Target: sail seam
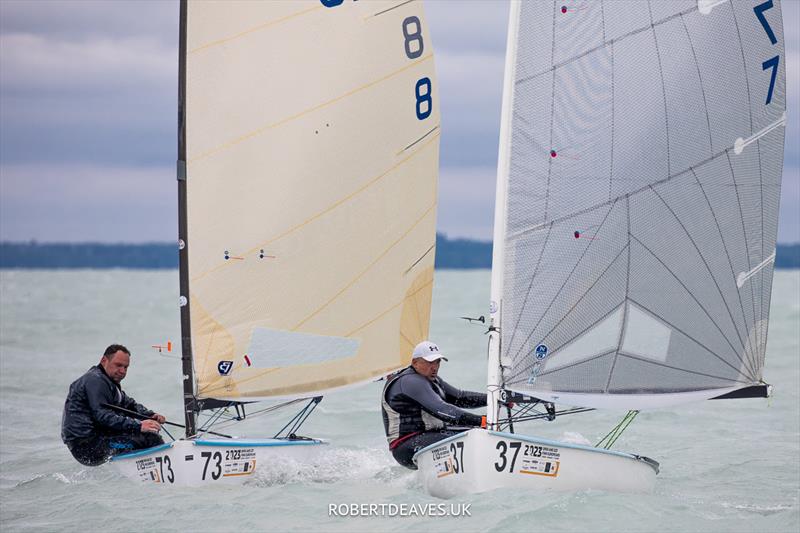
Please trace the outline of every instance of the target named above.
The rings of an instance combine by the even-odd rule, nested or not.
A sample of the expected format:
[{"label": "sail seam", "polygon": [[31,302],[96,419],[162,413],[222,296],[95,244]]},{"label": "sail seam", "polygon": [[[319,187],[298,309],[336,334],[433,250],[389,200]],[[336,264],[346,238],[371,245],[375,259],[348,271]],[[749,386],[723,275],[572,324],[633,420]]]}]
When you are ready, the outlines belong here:
[{"label": "sail seam", "polygon": [[393,305],[372,319],[349,332],[344,337],[349,337],[380,319],[401,305],[409,297],[415,297],[420,292],[426,289],[433,284],[433,278],[431,280],[425,283],[416,290],[412,292],[409,296],[405,297],[399,302]]},{"label": "sail seam", "polygon": [[425,56],[404,66],[399,69],[384,76],[352,89],[336,97],[279,120],[256,129],[213,148],[209,149],[193,158],[189,159],[187,163],[194,163],[210,157],[228,149],[242,142],[258,136],[269,130],[281,126],[305,115],[320,110],[348,97],[386,81],[433,58],[433,54],[430,53]]},{"label": "sail seam", "polygon": [[[693,246],[698,254],[715,285],[721,300],[727,311],[732,324],[740,343],[742,350],[744,350],[744,342],[733,318],[732,312],[726,302],[722,291],[717,280],[714,275],[713,272],[695,241],[683,223],[674,211],[659,193],[653,188],[653,192],[659,199],[678,223]],[[706,310],[707,315],[720,333],[726,340],[731,348],[736,352],[736,348],[732,345],[721,328]],[[696,298],[695,300],[699,305],[700,303]],[[677,279],[676,275],[670,271],[676,278]],[[652,255],[653,252],[648,249]],[[752,368],[748,369],[753,372]],[[701,304],[701,308],[705,309]]]},{"label": "sail seam", "polygon": [[[422,335],[425,330],[424,325],[422,321],[422,314],[419,308],[419,301],[417,297],[418,291],[414,291],[411,296],[414,306],[416,317],[416,324],[418,328],[420,335],[419,339],[426,339],[427,335]],[[414,346],[418,343],[408,343]],[[402,326],[400,329],[402,330]],[[430,319],[430,317],[427,318]]]},{"label": "sail seam", "polygon": [[615,86],[615,63],[614,46],[612,42],[610,47],[611,65],[611,137],[610,144],[611,148],[610,153],[609,197],[611,200],[613,192],[614,169],[615,139],[615,111],[616,107],[615,102],[616,95]]},{"label": "sail seam", "polygon": [[[746,362],[741,358],[725,335],[721,331],[718,326],[705,308],[685,285],[682,281],[656,254],[634,235],[630,236],[658,261],[672,276],[695,302],[717,328],[720,332],[725,340],[733,351],[739,361],[752,373],[752,370]],[[651,312],[654,316],[658,316],[660,320],[669,325],[693,340],[694,339],[684,332],[670,323],[661,315],[652,311],[644,305],[639,304],[631,299],[641,307]],[[739,372],[741,371],[734,367],[724,359],[698,341],[694,342],[702,346],[721,360]],[[751,374],[746,377],[753,379]]]},{"label": "sail seam", "polygon": [[[589,293],[598,282],[602,279],[605,274],[614,264],[627,247],[623,247],[617,255],[610,261],[608,266],[601,272],[592,284],[578,299],[559,321],[555,323],[547,333],[541,336],[541,339],[546,340],[555,330],[572,312]],[[570,338],[552,351],[556,352],[579,337],[609,315],[609,314],[619,306],[615,305],[611,311]],[[523,343],[527,342],[536,330],[536,329],[543,319],[550,307],[555,301],[555,297],[547,308],[543,313],[539,320]],[[512,357],[512,361],[517,361],[521,351],[521,347]],[[525,373],[532,365],[529,366],[519,372]],[[560,288],[557,295],[561,290]]]},{"label": "sail seam", "polygon": [[608,393],[620,351],[627,331],[628,319],[628,305],[627,303],[630,289],[631,267],[631,232],[630,209],[630,197],[626,201],[627,235],[627,258],[625,288],[625,295],[623,301],[623,313],[622,322],[617,341],[617,345],[609,373],[604,392]]},{"label": "sail seam", "polygon": [[709,150],[712,155],[714,152],[712,131],[710,123],[709,112],[704,83],[696,53],[691,36],[686,25],[685,19],[681,15],[680,20],[686,34],[688,43],[689,43],[697,72],[705,111],[705,115],[709,140]]},{"label": "sail seam", "polygon": [[[748,113],[750,124],[750,130],[751,136],[755,129],[752,108],[752,101],[749,84],[749,79],[746,56],[736,13],[734,6],[730,4],[731,13],[734,21],[740,46],[748,104]],[[748,270],[753,268],[749,251],[749,246],[747,234],[744,230],[744,216],[741,207],[741,201],[737,190],[737,199],[739,199],[740,215],[742,219],[743,229],[743,236],[745,244],[747,256]],[[761,343],[758,331],[755,330],[756,317],[755,312],[755,297],[753,284],[751,284],[751,295],[753,306],[753,323],[756,345],[760,348]],[[763,200],[763,177],[761,173],[761,164],[760,143],[756,142],[756,146],[758,151],[759,161],[759,181],[762,187],[762,202]],[[763,203],[761,207],[762,228],[762,243],[761,258],[763,258]],[[731,169],[734,184],[737,182],[731,164]],[[763,286],[762,288],[762,310],[763,313]],[[730,165],[730,156],[728,155]]]},{"label": "sail seam", "polygon": [[[619,356],[662,367],[681,372],[704,376],[729,382],[731,381],[735,382],[748,384],[753,383],[736,379],[728,378],[683,368],[677,367],[654,361],[621,351],[620,350]],[[550,375],[608,356],[615,351],[609,351],[562,367],[540,373],[539,377]],[[598,393],[600,392],[598,388]]]},{"label": "sail seam", "polygon": [[216,40],[200,46],[189,51],[189,54],[193,54],[240,38],[246,35],[263,30],[269,27],[285,22],[289,20],[324,8],[321,4],[316,6],[294,13],[272,21],[267,22],[258,26],[253,27],[231,36]]},{"label": "sail seam", "polygon": [[[331,212],[371,187],[395,170],[422,152],[422,148],[410,154],[406,157],[390,167],[385,171],[366,182],[360,187],[351,193],[335,202],[330,206],[272,238],[257,244],[244,253],[248,254],[282,239],[310,223]],[[213,273],[234,263],[230,262],[223,262],[192,279],[194,283],[208,275]],[[428,146],[441,135],[439,134],[433,136],[423,144],[423,148]]]},{"label": "sail seam", "polygon": [[[619,195],[616,197],[587,207],[579,211],[573,212],[531,227],[527,229],[520,230],[513,234],[507,235],[507,240],[513,240],[540,230],[550,224],[563,222],[587,213],[604,206],[613,203],[622,199],[637,195],[647,190],[652,186],[660,185],[668,182],[709,163],[723,155],[727,155],[727,152],[732,148],[728,147],[706,159],[699,162],[680,171],[675,174],[644,185],[638,189]],[[736,188],[741,186],[736,185],[734,180],[732,187]]]},{"label": "sail seam", "polygon": [[549,68],[517,80],[515,84],[521,84],[532,80],[548,72],[558,69],[580,59],[605,47],[612,44],[646,31],[654,27],[668,22],[680,16],[696,11],[697,6],[669,16],[653,23],[651,18],[651,24],[635,29],[628,33],[610,40],[570,58],[564,60],[559,63],[555,63]]},{"label": "sail seam", "polygon": [[[616,348],[611,350],[598,354],[591,356],[582,360],[578,361],[556,368],[539,373],[539,378],[549,375],[581,365],[590,362],[606,357],[616,352]],[[605,318],[615,311],[613,310],[602,318]]]},{"label": "sail seam", "polygon": [[[593,322],[589,324],[583,329],[559,345],[552,349],[552,353],[556,354],[561,350],[605,320],[615,312],[620,306],[625,304],[624,300],[620,303],[615,305],[608,311]],[[533,367],[538,363],[535,362],[519,369],[512,377],[513,379],[524,376]],[[612,266],[625,250],[624,247],[620,252],[593,284],[592,287],[601,279],[603,274]],[[550,335],[563,320],[563,317],[546,335],[542,336],[542,340],[546,340],[548,335]],[[573,310],[588,292],[581,297],[581,298],[569,311],[564,318]],[[608,355],[615,352],[616,348],[607,352],[602,355]],[[565,366],[558,369],[567,368]]]},{"label": "sail seam", "polygon": [[[357,332],[378,320],[404,303],[405,299],[404,297],[400,302],[392,306],[377,316],[375,318],[344,335],[344,337],[350,337]],[[279,368],[268,368],[255,373],[253,376],[237,381],[237,386],[240,386],[244,383],[258,379],[267,374],[281,369]],[[433,283],[433,280],[431,280],[412,293],[412,296],[425,289]],[[301,394],[304,392],[314,390],[306,387],[297,393]],[[330,387],[328,388],[338,388],[345,385]],[[382,371],[374,375],[386,374]],[[365,378],[362,382],[367,382],[370,378]],[[352,385],[358,382],[354,382],[346,385]],[[395,370],[394,368],[389,370]]]},{"label": "sail seam", "polygon": [[[520,347],[512,357],[514,361],[524,347],[524,343],[529,340],[541,322],[545,317],[561,292],[570,280],[575,271],[590,248],[591,248],[595,241],[591,240],[584,250],[580,257],[576,262],[571,271],[546,308],[542,313],[539,319],[523,342]],[[613,209],[615,204],[612,204],[598,227],[597,233],[599,233]],[[579,298],[582,299],[589,291]],[[510,345],[509,350],[510,352],[511,346]],[[603,275],[601,274],[598,279]]]},{"label": "sail seam", "polygon": [[[680,333],[715,357],[721,362],[733,369],[738,375],[742,375],[741,371],[732,365],[727,361],[712,350],[680,328],[676,326],[662,317],[661,316],[661,321],[666,324],[671,328]],[[633,303],[657,317],[657,314],[636,300],[630,299]],[[753,376],[744,376],[746,377],[754,381]]]},{"label": "sail seam", "polygon": [[620,352],[620,356],[657,366],[671,369],[676,371],[709,377],[724,381],[748,384],[753,383],[752,381],[746,381],[736,378],[724,377],[679,367],[674,366],[654,361],[624,352]]},{"label": "sail seam", "polygon": [[511,336],[508,342],[508,347],[512,348],[515,335],[518,328],[527,304],[528,299],[531,292],[534,281],[536,278],[543,255],[549,241],[550,236],[552,232],[553,225],[551,224],[548,229],[544,242],[540,250],[534,270],[524,299],[520,307],[520,310],[515,324],[512,329]]},{"label": "sail seam", "polygon": [[652,8],[651,0],[648,0],[648,6],[654,45],[656,49],[658,64],[658,68],[661,82],[663,102],[664,104],[664,113],[667,147],[667,176],[671,175],[671,158],[672,152],[670,146],[669,115],[668,113],[667,94],[664,78],[661,56],[655,27],[653,23]]},{"label": "sail seam", "polygon": [[315,310],[294,326],[289,329],[293,331],[298,329],[332,303],[350,288],[368,272],[398,244],[412,232],[436,207],[436,202],[429,206],[417,220],[399,237],[387,247],[368,265],[335,294]]},{"label": "sail seam", "polygon": [[[201,376],[205,376],[208,365],[210,361],[210,357],[209,357],[217,331],[221,326],[220,324],[213,320],[213,325],[212,329],[208,337],[208,343],[205,350],[203,360],[203,367],[200,373]],[[207,312],[203,308],[203,315],[209,316]],[[201,392],[198,386],[198,394]]]},{"label": "sail seam", "polygon": [[[549,142],[548,153],[552,154],[554,138],[553,138],[555,107],[555,88],[556,74],[554,69],[552,72],[551,87],[550,110]],[[550,184],[552,173],[553,161],[553,157],[547,157],[548,169],[544,208],[543,213],[543,220],[546,221],[548,217],[550,190]],[[552,15],[552,28],[551,51],[551,63],[555,58],[556,15],[556,0],[553,0]]]},{"label": "sail seam", "polygon": [[[735,270],[720,226],[719,221],[702,184],[694,170],[691,171],[698,184],[712,216],[715,222],[721,242],[727,258],[731,273],[731,280],[735,280],[736,278]],[[739,301],[742,319],[742,323],[746,330],[747,326],[747,322],[740,290],[736,290],[735,292]],[[752,350],[749,339],[748,344]],[[734,327],[738,330],[738,326]]]},{"label": "sail seam", "polygon": [[[752,269],[752,264],[750,258],[749,246],[747,234],[744,222],[744,213],[742,208],[741,199],[736,178],[736,174],[733,168],[729,152],[726,152],[727,160],[735,190],[737,199],[737,204],[739,208],[739,217],[742,228],[742,239],[744,243],[746,256],[747,260],[748,270]],[[750,284],[751,292],[752,317],[751,326],[755,331],[756,316],[755,305],[755,296],[753,284]],[[752,342],[750,345],[751,351],[755,351]],[[757,347],[757,337],[755,340]],[[744,324],[747,326],[746,319]],[[748,341],[750,337],[748,334]]]},{"label": "sail seam", "polygon": [[602,31],[603,37],[603,42],[607,41],[606,40],[605,21],[604,9],[604,5],[603,1],[605,0],[600,0],[601,20]]}]

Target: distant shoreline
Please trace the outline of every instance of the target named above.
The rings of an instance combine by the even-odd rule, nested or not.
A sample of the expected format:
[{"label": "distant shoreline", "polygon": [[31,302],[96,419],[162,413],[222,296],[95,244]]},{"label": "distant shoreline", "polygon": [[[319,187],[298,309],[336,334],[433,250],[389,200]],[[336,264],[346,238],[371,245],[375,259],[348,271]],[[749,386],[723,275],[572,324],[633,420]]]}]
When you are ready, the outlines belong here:
[{"label": "distant shoreline", "polygon": [[[170,243],[118,244],[84,243],[40,243],[33,242],[0,242],[0,269],[110,269],[117,268],[140,269],[178,269],[177,246]],[[450,239],[442,234],[437,234],[435,268],[440,269],[490,269],[492,259],[492,242],[465,239]],[[800,269],[800,243],[777,245],[775,269]]]}]

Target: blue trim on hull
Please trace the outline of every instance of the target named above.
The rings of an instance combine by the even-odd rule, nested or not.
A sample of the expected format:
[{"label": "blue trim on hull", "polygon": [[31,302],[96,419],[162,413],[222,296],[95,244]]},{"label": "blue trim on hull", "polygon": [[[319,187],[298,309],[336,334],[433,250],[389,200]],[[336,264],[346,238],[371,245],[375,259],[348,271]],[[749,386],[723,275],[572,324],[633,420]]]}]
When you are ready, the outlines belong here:
[{"label": "blue trim on hull", "polygon": [[205,440],[200,440],[194,441],[195,445],[200,446],[243,447],[259,447],[282,446],[309,445],[316,445],[327,444],[326,442],[318,440],[294,440],[272,439],[266,440],[241,441]]},{"label": "blue trim on hull", "polygon": [[154,447],[143,449],[128,453],[118,455],[111,457],[111,461],[126,459],[150,454],[172,447],[172,443],[166,443]]},{"label": "blue trim on hull", "polygon": [[[199,446],[240,447],[275,447],[286,446],[309,445],[327,445],[327,442],[319,440],[295,440],[273,439],[267,439],[263,440],[237,441],[223,440],[197,440],[191,441],[194,445]],[[111,461],[126,459],[152,454],[172,447],[174,443],[167,443],[161,445],[111,457]]]}]

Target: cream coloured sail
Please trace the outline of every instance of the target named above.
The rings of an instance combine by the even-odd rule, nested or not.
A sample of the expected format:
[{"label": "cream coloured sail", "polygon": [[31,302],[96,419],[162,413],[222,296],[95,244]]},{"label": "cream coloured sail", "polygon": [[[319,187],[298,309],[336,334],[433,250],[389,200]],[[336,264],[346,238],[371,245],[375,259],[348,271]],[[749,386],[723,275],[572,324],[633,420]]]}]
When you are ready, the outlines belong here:
[{"label": "cream coloured sail", "polygon": [[407,364],[413,346],[427,336],[433,278],[439,131],[439,106],[431,43],[420,2],[359,2],[335,0],[311,0],[303,2],[189,2],[186,22],[185,81],[186,212],[191,331],[197,398],[230,398],[299,397],[372,379]]}]

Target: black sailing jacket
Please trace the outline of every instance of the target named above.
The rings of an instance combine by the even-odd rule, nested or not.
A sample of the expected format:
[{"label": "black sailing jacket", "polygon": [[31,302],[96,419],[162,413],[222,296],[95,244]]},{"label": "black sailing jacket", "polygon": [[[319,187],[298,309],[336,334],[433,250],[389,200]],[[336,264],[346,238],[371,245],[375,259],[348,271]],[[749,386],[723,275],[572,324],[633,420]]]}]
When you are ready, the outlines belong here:
[{"label": "black sailing jacket", "polygon": [[412,366],[390,377],[383,391],[382,412],[387,439],[391,443],[398,438],[414,432],[443,428],[448,425],[469,426],[481,426],[481,416],[470,413],[458,407],[470,408],[485,407],[487,400],[486,394],[457,389],[438,377],[433,381],[417,373]]},{"label": "black sailing jacket", "polygon": [[101,366],[97,365],[89,369],[86,373],[71,384],[65,403],[62,419],[62,440],[66,443],[76,440],[105,435],[112,435],[141,430],[141,422],[118,413],[101,405],[108,404],[119,406],[139,413],[145,416],[151,417],[154,413],[124,393],[119,385],[112,381]]}]

